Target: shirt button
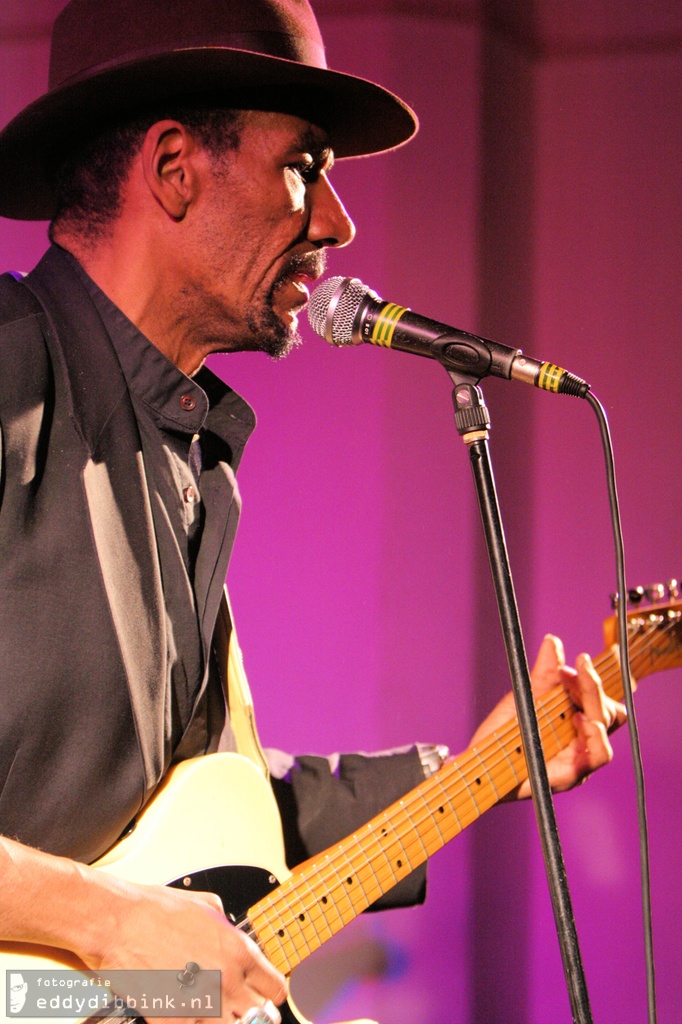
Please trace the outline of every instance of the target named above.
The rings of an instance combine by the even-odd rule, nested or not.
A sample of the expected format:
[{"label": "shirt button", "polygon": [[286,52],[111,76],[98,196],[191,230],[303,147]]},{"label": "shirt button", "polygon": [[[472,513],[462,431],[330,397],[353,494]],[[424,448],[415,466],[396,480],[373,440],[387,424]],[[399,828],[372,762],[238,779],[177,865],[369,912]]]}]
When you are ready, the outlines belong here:
[{"label": "shirt button", "polygon": [[191,503],[195,500],[196,494],[195,488],[190,485],[184,489],[183,493],[184,499],[186,503]]},{"label": "shirt button", "polygon": [[182,409],[186,411],[191,411],[195,409],[196,405],[196,398],[190,394],[186,394],[181,397],[180,402]]}]

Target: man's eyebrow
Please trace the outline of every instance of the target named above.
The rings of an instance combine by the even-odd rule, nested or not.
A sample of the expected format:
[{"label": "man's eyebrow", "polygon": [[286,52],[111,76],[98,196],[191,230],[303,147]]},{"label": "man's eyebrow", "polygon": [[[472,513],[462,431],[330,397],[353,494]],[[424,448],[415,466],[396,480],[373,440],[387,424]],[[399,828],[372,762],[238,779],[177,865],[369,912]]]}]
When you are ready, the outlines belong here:
[{"label": "man's eyebrow", "polygon": [[326,136],[322,134],[319,130],[311,126],[302,132],[297,141],[299,150],[310,154],[314,159],[316,163],[328,165],[330,170],[334,162],[334,156],[333,151]]}]

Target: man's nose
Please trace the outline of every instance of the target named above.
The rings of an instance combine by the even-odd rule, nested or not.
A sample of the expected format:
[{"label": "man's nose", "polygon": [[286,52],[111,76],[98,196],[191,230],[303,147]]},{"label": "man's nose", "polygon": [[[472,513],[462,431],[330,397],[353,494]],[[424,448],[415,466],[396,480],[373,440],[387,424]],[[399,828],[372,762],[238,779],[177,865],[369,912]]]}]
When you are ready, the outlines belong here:
[{"label": "man's nose", "polygon": [[311,191],[310,217],[308,227],[308,239],[319,246],[330,246],[341,247],[349,244],[355,236],[355,227],[340,199],[325,174],[321,174]]}]

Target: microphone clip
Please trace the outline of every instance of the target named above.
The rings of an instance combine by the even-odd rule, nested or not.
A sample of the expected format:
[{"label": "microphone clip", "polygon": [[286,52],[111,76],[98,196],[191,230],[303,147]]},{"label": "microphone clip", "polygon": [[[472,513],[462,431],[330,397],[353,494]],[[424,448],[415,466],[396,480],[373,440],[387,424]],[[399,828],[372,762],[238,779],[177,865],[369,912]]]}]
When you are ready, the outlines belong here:
[{"label": "microphone clip", "polygon": [[489,415],[482,390],[472,378],[468,378],[457,371],[447,371],[455,386],[452,395],[456,428],[459,434],[467,444],[482,438],[487,438],[491,424]]}]

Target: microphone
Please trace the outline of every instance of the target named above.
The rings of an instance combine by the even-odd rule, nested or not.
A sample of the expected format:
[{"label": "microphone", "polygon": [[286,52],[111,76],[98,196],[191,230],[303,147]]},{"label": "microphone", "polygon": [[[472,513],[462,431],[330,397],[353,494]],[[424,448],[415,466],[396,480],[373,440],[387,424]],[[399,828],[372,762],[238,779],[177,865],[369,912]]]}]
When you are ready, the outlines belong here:
[{"label": "microphone", "polygon": [[540,361],[523,355],[521,351],[426,318],[394,303],[386,302],[358,279],[338,276],[327,279],[314,289],[308,304],[308,318],[313,331],[335,346],[357,345],[365,342],[434,359],[449,370],[480,378],[490,375],[519,380],[549,391],[585,398],[591,387],[584,380],[551,363]]}]

